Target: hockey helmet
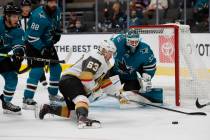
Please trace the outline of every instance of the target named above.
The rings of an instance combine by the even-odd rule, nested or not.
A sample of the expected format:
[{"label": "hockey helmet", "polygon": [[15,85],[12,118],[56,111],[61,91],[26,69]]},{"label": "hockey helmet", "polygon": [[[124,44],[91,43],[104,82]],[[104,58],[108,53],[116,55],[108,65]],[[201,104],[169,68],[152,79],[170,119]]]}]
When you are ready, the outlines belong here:
[{"label": "hockey helmet", "polygon": [[126,40],[127,46],[131,47],[132,48],[136,48],[138,45],[140,41],[140,36],[137,30],[133,29],[129,29],[129,30],[126,34]]},{"label": "hockey helmet", "polygon": [[13,3],[14,2],[10,2],[4,6],[4,15],[11,15],[12,14],[19,15],[21,12],[20,8]]},{"label": "hockey helmet", "polygon": [[31,6],[31,0],[22,0],[20,5],[23,6]]},{"label": "hockey helmet", "polygon": [[103,40],[100,45],[100,50],[101,52],[104,48],[106,51],[110,51],[114,53],[116,52],[116,47],[113,41],[109,40]]},{"label": "hockey helmet", "polygon": [[57,3],[57,0],[44,0],[44,1],[46,5],[48,1],[56,1]]}]

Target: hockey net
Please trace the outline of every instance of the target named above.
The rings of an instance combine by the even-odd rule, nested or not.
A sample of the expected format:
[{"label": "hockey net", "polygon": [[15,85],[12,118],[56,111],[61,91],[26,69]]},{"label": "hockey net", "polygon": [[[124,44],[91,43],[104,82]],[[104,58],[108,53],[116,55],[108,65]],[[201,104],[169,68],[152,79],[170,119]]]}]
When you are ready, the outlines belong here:
[{"label": "hockey net", "polygon": [[138,31],[140,35],[141,41],[142,41],[150,45],[152,49],[157,60],[157,70],[152,82],[154,87],[159,87],[163,88],[164,94],[164,103],[170,104],[174,104],[178,106],[182,105],[195,105],[196,98],[197,98],[209,101],[210,97],[209,93],[210,85],[210,74],[208,71],[208,69],[202,61],[201,57],[198,53],[190,32],[190,27],[187,25],[169,24],[164,25],[140,26],[131,27]]}]

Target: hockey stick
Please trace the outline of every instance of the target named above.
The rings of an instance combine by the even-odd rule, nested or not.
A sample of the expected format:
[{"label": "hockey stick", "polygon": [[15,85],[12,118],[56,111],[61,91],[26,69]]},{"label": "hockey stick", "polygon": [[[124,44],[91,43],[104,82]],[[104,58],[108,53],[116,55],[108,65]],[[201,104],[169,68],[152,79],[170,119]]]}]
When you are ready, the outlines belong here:
[{"label": "hockey stick", "polygon": [[[178,113],[189,115],[200,115],[204,116],[208,115],[204,112],[187,112],[178,110],[165,107],[157,105],[152,104],[139,101],[129,100],[131,102],[137,103],[137,104],[145,106],[149,106],[165,110]],[[112,95],[109,94],[108,96],[113,97],[118,99],[122,97],[119,97]],[[142,96],[144,98],[146,97],[144,97]],[[140,94],[139,95],[141,96]]]},{"label": "hockey stick", "polygon": [[[142,101],[128,100],[128,101],[136,103],[140,105],[147,106],[149,106],[157,108],[166,110],[179,113],[189,115],[201,115],[205,116],[208,115],[204,112],[187,112],[178,110],[165,107],[149,103],[144,102]],[[108,96],[116,98],[120,100],[120,99],[124,97],[118,96],[107,94]],[[140,96],[144,98],[146,97],[140,94],[137,94]],[[140,91],[134,90],[131,91],[134,92],[138,92]],[[138,78],[140,74],[138,72],[137,74]],[[123,89],[123,84],[121,90],[122,91]]]},{"label": "hockey stick", "polygon": [[65,60],[65,63],[67,63],[72,55],[73,50],[71,49],[67,55],[64,60]]},{"label": "hockey stick", "polygon": [[84,58],[84,53],[77,61],[70,66],[71,67],[72,67],[78,63]]},{"label": "hockey stick", "polygon": [[[38,61],[52,63],[65,63],[65,60],[61,60],[47,59],[34,57],[22,56],[19,58],[30,60]],[[6,54],[0,53],[0,56],[3,57],[12,57],[13,55]]]},{"label": "hockey stick", "polygon": [[146,103],[138,101],[133,101],[133,100],[130,102],[134,102],[140,105],[144,105],[145,107],[145,105],[150,106],[157,108],[166,110],[179,113],[189,115],[201,115],[205,116],[208,115],[204,112],[187,112],[178,110],[165,107],[152,104],[148,103]]},{"label": "hockey stick", "polygon": [[202,104],[202,106],[199,102],[197,97],[196,102],[197,103],[195,103],[197,108],[199,108],[199,109],[204,107],[208,105],[210,105],[210,102],[205,103],[207,104]]}]

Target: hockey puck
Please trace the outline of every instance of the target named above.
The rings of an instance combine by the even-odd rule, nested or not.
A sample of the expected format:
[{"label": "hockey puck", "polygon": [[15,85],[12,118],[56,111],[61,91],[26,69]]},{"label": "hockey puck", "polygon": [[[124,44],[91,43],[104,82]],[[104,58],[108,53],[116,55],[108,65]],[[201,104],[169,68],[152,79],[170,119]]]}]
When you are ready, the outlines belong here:
[{"label": "hockey puck", "polygon": [[178,121],[172,121],[172,124],[178,124]]}]

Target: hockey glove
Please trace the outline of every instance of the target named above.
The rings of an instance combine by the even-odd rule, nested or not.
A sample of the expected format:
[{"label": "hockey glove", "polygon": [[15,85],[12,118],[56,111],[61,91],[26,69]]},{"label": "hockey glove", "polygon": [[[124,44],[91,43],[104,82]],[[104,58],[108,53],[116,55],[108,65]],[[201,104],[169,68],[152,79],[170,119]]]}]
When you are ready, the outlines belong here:
[{"label": "hockey glove", "polygon": [[41,55],[45,57],[45,58],[49,57],[50,53],[50,49],[45,47],[45,49],[44,47],[41,51]]},{"label": "hockey glove", "polygon": [[53,44],[55,44],[59,41],[61,37],[61,33],[63,33],[59,30],[55,30],[53,34],[53,39],[52,37]]},{"label": "hockey glove", "polygon": [[23,60],[24,53],[24,49],[23,48],[20,48],[13,50],[13,53],[12,58],[13,62],[22,62]]},{"label": "hockey glove", "polygon": [[23,60],[24,53],[24,49],[23,48],[19,48],[14,50],[13,51],[12,60],[15,72],[16,70],[18,73],[21,66],[21,64]]},{"label": "hockey glove", "polygon": [[55,55],[54,46],[49,46],[51,47],[46,47],[41,50],[41,54],[43,57],[44,58],[51,59],[51,57]]},{"label": "hockey glove", "polygon": [[147,73],[143,73],[141,78],[140,76],[139,78],[139,74],[136,75],[138,75],[138,79],[141,87],[139,91],[141,93],[145,93],[151,91],[152,85],[151,80],[151,76],[148,74]]}]

